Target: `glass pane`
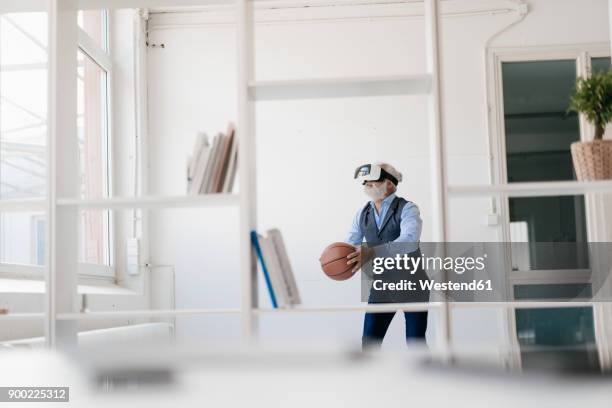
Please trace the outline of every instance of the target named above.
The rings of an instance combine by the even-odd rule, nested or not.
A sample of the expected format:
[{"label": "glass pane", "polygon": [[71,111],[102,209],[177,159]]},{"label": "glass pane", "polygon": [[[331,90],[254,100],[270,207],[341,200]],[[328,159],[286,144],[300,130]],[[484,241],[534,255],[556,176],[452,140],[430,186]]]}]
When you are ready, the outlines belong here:
[{"label": "glass pane", "polygon": [[595,339],[592,309],[587,307],[578,307],[574,308],[532,309],[516,310],[516,324],[517,336],[521,351],[522,369],[534,369],[543,370],[548,368],[560,371],[580,371],[599,370],[599,359]]},{"label": "glass pane", "polygon": [[100,198],[106,196],[108,192],[107,167],[107,83],[107,73],[97,64],[80,50],[78,54],[77,115],[77,127],[79,143],[81,175],[82,175],[81,194],[83,198]]},{"label": "glass pane", "polygon": [[517,300],[555,299],[560,299],[590,300],[592,297],[592,285],[589,283],[568,283],[566,284],[518,284],[514,286],[514,298]]},{"label": "glass pane", "polygon": [[88,211],[81,211],[79,220],[80,230],[80,238],[79,254],[80,262],[102,265],[110,265],[109,240],[110,212],[103,210],[92,210]]},{"label": "glass pane", "polygon": [[601,58],[592,58],[591,61],[591,71],[594,72],[606,72],[610,70],[611,64],[611,58],[609,57],[605,57]]},{"label": "glass pane", "polygon": [[78,10],[77,19],[79,27],[85,31],[94,41],[98,45],[104,50],[107,51],[107,25],[106,10]]},{"label": "glass pane", "polygon": [[[81,197],[86,198],[96,198],[107,197],[109,192],[108,169],[108,154],[107,73],[103,69],[84,53],[79,50],[78,55],[77,102],[77,126],[79,146],[79,160],[81,172]],[[81,234],[80,257],[81,262],[106,265],[110,264],[109,255],[109,211],[82,211],[80,219],[80,230]]]},{"label": "glass pane", "polygon": [[[10,13],[0,15],[0,199],[13,199],[43,197],[45,193],[46,161],[47,72],[47,17],[45,13]],[[33,212],[0,213],[0,262],[28,265],[44,265],[45,220],[42,214]]]},{"label": "glass pane", "polygon": [[[567,113],[570,95],[574,87],[576,76],[576,60],[557,60],[550,61],[511,62],[502,64],[504,99],[504,116],[505,120],[507,175],[508,182],[525,182],[571,180],[575,179],[570,149],[571,143],[581,140],[578,115],[574,113]],[[509,202],[512,242],[529,242],[529,251],[513,266],[521,270],[546,269],[572,269],[588,267],[585,208],[583,196],[511,198]],[[544,242],[585,242],[585,246],[577,245],[562,253],[551,253],[536,244]]]},{"label": "glass pane", "polygon": [[0,199],[44,196],[47,98],[46,35],[45,31],[47,22],[45,13],[4,14],[0,18],[0,50],[1,54],[0,95]]},{"label": "glass pane", "polygon": [[18,213],[0,213],[0,262],[4,263],[28,265],[44,265],[45,222],[43,214],[31,212],[25,213]]},{"label": "glass pane", "polygon": [[45,64],[47,60],[47,18],[46,13],[10,13],[0,15],[0,37],[2,44],[0,48],[0,60],[2,63],[3,69],[14,68],[19,64]]},{"label": "glass pane", "polygon": [[568,180],[574,179],[570,150],[570,144],[580,139],[578,114],[568,113],[569,97],[574,87],[576,76],[576,65],[574,60],[553,61],[519,62],[503,63],[502,68],[503,75],[504,109],[508,182]]},{"label": "glass pane", "polygon": [[528,249],[514,265],[515,269],[522,270],[569,269],[585,269],[589,267],[584,196],[553,196],[551,197],[522,197],[509,199],[510,225],[512,242],[525,242],[529,244],[517,244],[512,247]]}]

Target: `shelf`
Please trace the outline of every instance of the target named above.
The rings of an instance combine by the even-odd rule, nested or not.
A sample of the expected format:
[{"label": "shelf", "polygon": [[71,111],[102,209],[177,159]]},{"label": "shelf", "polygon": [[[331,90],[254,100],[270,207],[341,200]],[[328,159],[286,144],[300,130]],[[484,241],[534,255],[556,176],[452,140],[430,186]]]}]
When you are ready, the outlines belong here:
[{"label": "shelf", "polygon": [[90,312],[80,313],[61,313],[57,315],[57,320],[92,320],[103,319],[126,318],[168,317],[191,315],[222,314],[239,314],[242,310],[238,308],[210,308],[206,309],[184,309],[152,310],[111,311]]},{"label": "shelf", "polygon": [[612,180],[605,180],[603,181],[591,181],[585,182],[571,181],[531,182],[512,183],[493,185],[477,185],[455,186],[448,186],[446,190],[451,197],[488,196],[504,194],[510,197],[527,197],[576,195],[588,193],[597,193],[612,192]]},{"label": "shelf", "polygon": [[44,211],[46,204],[46,198],[30,198],[28,199],[12,199],[0,200],[0,212],[15,212],[38,211]]},{"label": "shelf", "polygon": [[428,73],[421,75],[395,76],[368,77],[308,79],[271,81],[259,81],[249,84],[249,95],[252,100],[278,100],[324,98],[399,95],[405,95],[428,94],[431,87],[431,77]]},{"label": "shelf", "polygon": [[[239,206],[239,194],[224,194],[216,193],[214,194],[195,195],[161,196],[121,197],[90,199],[77,199],[67,198],[57,199],[57,206],[75,206],[81,209],[121,209],[144,208],[170,208],[232,206]],[[46,198],[33,198],[31,199],[14,199],[0,200],[0,212],[12,212],[45,211],[46,205]]]},{"label": "shelf", "polygon": [[[363,312],[380,313],[402,311],[426,311],[437,308],[444,307],[445,302],[430,302],[426,303],[399,303],[377,304],[367,304],[351,306],[302,307],[284,308],[273,309],[271,308],[264,308],[254,309],[253,312],[258,315],[272,314],[299,313],[324,313],[347,312]],[[588,307],[605,303],[609,304],[612,302],[582,301],[511,301],[507,302],[448,302],[448,307],[465,309],[478,308],[500,308],[504,309],[515,308],[519,309],[526,308],[555,308]]]},{"label": "shelf", "polygon": [[278,309],[266,308],[254,309],[254,313],[259,315],[264,314],[293,313],[316,313],[339,312],[359,312],[363,311],[372,312],[384,312],[407,311],[426,311],[435,308],[440,307],[444,304],[440,302],[431,302],[427,303],[399,303],[377,304],[367,304],[351,306],[336,306],[314,307],[302,307],[298,306],[291,308],[276,308]]},{"label": "shelf", "polygon": [[57,205],[62,206],[75,206],[80,209],[121,209],[144,208],[175,208],[198,207],[235,206],[239,206],[239,195],[235,194],[204,194],[202,195],[164,196],[117,197],[94,199],[70,199],[66,198],[57,200]]},{"label": "shelf", "polygon": [[[203,308],[201,309],[185,309],[110,311],[89,312],[81,313],[61,313],[57,314],[57,320],[91,320],[129,318],[169,317],[204,315],[238,315],[243,311],[239,308]],[[252,312],[257,315],[276,314],[318,313],[357,312],[368,312],[379,313],[403,311],[427,311],[445,306],[443,302],[431,302],[427,303],[400,303],[378,304],[367,304],[351,306],[296,307],[292,308],[280,308],[276,309],[266,308],[253,309]],[[449,302],[450,308],[553,308],[576,307],[588,307],[611,302],[578,301],[516,301],[512,302]],[[20,313],[0,315],[0,320],[41,320],[45,317],[43,313]]]},{"label": "shelf", "polygon": [[490,302],[449,302],[449,306],[453,308],[461,308],[465,309],[476,308],[495,308],[510,309],[537,308],[541,309],[550,308],[561,308],[584,307],[589,307],[601,304],[610,304],[610,302],[594,301],[549,301],[527,300],[522,300],[520,301],[512,301],[502,302],[498,301]]},{"label": "shelf", "polygon": [[233,5],[235,0],[78,0],[78,5],[79,9],[115,9],[134,8],[155,9],[165,7],[169,7],[174,10],[177,7],[196,7],[214,5]]},{"label": "shelf", "polygon": [[0,322],[5,321],[21,321],[42,320],[46,317],[44,313],[8,313],[6,314],[0,314]]}]

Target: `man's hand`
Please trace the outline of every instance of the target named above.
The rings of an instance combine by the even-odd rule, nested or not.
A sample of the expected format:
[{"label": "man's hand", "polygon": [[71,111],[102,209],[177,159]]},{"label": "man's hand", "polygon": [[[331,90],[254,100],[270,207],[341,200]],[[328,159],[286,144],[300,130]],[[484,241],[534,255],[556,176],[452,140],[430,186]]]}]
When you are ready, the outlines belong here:
[{"label": "man's hand", "polygon": [[347,255],[347,265],[355,264],[351,272],[356,273],[360,269],[363,263],[368,261],[371,256],[371,250],[366,248],[362,252],[362,246],[355,246],[355,252],[351,253],[352,254]]}]

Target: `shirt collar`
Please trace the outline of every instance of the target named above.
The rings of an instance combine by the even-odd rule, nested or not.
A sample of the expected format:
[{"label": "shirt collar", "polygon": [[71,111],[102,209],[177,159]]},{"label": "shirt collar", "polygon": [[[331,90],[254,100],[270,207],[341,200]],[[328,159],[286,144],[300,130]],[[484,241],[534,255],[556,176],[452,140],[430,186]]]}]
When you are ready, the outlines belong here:
[{"label": "shirt collar", "polygon": [[[391,194],[382,200],[381,207],[381,209],[391,204],[391,203],[396,196],[396,195],[397,194],[393,193]],[[375,209],[375,205],[374,201],[370,201],[371,206]]]}]

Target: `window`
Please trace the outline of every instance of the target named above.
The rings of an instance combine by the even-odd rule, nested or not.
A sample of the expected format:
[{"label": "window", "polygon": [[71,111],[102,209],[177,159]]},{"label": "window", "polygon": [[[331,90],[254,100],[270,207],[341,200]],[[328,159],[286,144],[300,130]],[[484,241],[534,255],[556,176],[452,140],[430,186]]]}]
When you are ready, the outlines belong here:
[{"label": "window", "polygon": [[[81,172],[80,194],[82,198],[97,198],[108,197],[111,191],[110,156],[110,100],[109,93],[112,69],[112,65],[108,55],[107,14],[105,10],[78,11],[77,18],[81,31],[79,35],[79,49],[77,53],[77,130],[79,145],[79,161]],[[113,219],[111,211],[105,210],[80,211],[79,222],[79,260],[81,264],[80,271],[88,275],[101,275],[113,277],[112,260],[112,232]]]},{"label": "window", "polygon": [[[79,143],[79,160],[81,172],[81,198],[95,198],[108,197],[110,188],[108,171],[109,151],[107,96],[108,74],[96,61],[79,49],[78,56],[77,97],[77,131]],[[110,211],[81,211],[80,216],[80,242],[79,255],[80,261],[84,263],[110,266],[111,262],[110,256],[111,218]]]},{"label": "window", "polygon": [[[44,197],[46,169],[47,56],[47,17],[45,13],[19,13],[0,15],[0,199]],[[78,12],[79,36],[79,49],[75,56],[77,60],[77,129],[81,175],[81,198],[99,198],[109,196],[111,190],[110,153],[110,103],[109,92],[112,68],[108,51],[107,14],[105,10],[90,10]],[[42,213],[12,213],[0,213],[0,263],[28,265],[34,267],[44,265],[45,219]],[[110,211],[82,211],[79,218],[80,240],[79,250],[80,274],[113,277],[112,260],[112,215]]]}]

